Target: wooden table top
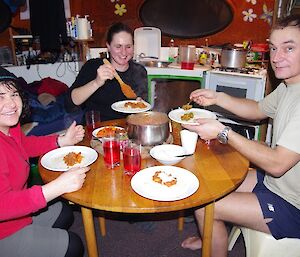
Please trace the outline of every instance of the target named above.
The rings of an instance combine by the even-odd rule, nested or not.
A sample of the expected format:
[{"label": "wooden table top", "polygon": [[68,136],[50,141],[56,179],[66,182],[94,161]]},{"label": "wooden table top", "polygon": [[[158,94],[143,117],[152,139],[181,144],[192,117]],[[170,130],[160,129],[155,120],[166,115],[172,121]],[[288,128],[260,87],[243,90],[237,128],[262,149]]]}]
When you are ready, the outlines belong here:
[{"label": "wooden table top", "polygon": [[[197,145],[195,154],[179,162],[176,166],[189,170],[199,178],[200,185],[197,191],[191,197],[176,201],[164,202],[147,199],[135,193],[130,185],[131,177],[124,174],[122,160],[120,166],[112,170],[105,167],[102,154],[91,166],[91,170],[87,174],[86,180],[83,186],[79,191],[63,195],[63,197],[73,202],[82,206],[106,211],[130,213],[150,213],[176,211],[190,208],[202,205],[213,201],[221,197],[234,190],[243,180],[246,175],[249,164],[248,160],[228,145],[221,145],[214,139],[208,147],[203,141],[199,139]],[[39,170],[42,178],[45,182],[49,182],[59,176],[60,172],[53,172],[43,168],[39,161]],[[154,166],[162,164],[150,157],[142,160],[142,168]],[[125,127],[125,119],[102,122],[101,125],[116,125]],[[175,144],[181,144],[175,127],[173,134]],[[85,138],[80,144],[90,146],[90,141]]]}]

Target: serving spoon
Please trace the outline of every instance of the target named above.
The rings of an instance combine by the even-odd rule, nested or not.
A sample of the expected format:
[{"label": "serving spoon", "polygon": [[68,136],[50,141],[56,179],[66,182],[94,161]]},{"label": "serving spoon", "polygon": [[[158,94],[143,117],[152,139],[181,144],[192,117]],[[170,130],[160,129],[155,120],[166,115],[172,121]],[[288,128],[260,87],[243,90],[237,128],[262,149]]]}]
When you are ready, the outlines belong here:
[{"label": "serving spoon", "polygon": [[[114,77],[116,78],[120,85],[122,91],[126,97],[132,99],[136,99],[137,97],[137,96],[130,86],[125,83],[121,78],[117,72],[114,72]],[[111,63],[105,58],[104,57],[103,62],[106,64],[110,64],[111,66]]]}]

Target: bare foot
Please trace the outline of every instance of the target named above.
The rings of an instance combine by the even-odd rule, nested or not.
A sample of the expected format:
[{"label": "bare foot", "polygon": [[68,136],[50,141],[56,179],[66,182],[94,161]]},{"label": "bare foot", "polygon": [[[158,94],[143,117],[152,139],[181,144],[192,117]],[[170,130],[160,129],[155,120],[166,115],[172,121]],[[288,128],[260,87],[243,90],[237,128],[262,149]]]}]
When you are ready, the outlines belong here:
[{"label": "bare foot", "polygon": [[202,240],[198,237],[189,237],[183,241],[181,245],[184,248],[192,250],[196,250],[201,249],[202,245]]}]

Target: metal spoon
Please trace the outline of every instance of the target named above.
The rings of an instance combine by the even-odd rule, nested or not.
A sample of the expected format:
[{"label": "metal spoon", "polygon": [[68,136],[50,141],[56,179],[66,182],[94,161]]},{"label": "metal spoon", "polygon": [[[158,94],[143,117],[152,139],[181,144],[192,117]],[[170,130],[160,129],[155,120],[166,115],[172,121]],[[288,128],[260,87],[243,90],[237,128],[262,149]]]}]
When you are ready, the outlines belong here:
[{"label": "metal spoon", "polygon": [[192,154],[182,154],[184,155],[179,155],[173,157],[186,157],[194,155]]}]

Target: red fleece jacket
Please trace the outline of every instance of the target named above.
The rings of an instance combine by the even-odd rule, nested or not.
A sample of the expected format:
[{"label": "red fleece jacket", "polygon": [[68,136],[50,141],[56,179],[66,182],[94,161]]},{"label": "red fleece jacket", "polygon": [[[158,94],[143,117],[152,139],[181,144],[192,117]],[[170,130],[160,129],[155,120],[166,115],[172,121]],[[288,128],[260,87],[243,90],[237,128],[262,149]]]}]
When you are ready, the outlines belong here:
[{"label": "red fleece jacket", "polygon": [[0,239],[4,238],[18,231],[27,225],[32,223],[31,214],[46,206],[46,201],[42,192],[41,186],[34,186],[30,188],[27,188],[27,181],[29,174],[30,166],[28,161],[29,157],[36,157],[49,151],[57,147],[56,142],[57,135],[45,136],[40,137],[32,136],[25,136],[22,131],[19,124],[15,127],[10,129],[10,135],[8,136],[0,132]]}]

